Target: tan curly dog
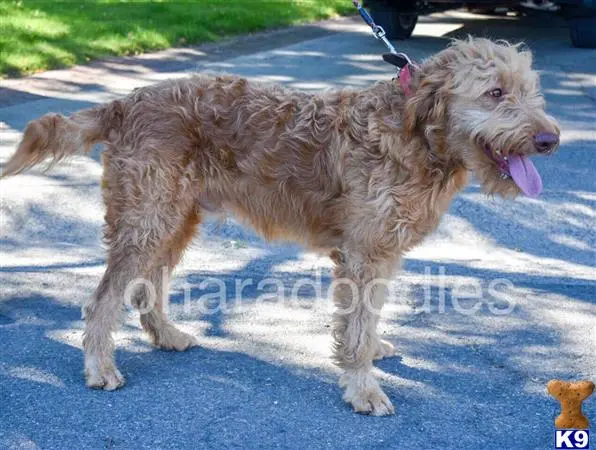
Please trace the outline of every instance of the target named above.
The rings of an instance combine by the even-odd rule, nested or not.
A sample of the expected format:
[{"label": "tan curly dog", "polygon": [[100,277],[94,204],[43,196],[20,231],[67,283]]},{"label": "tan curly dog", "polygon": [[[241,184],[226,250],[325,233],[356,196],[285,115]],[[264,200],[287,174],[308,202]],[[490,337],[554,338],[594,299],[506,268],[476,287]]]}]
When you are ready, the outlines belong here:
[{"label": "tan curly dog", "polygon": [[[416,67],[406,93],[398,81],[382,81],[363,90],[348,89],[311,94],[258,84],[237,77],[196,75],[136,90],[124,99],[78,112],[69,117],[50,114],[29,123],[16,153],[6,164],[3,176],[15,174],[51,157],[54,161],[89,149],[95,143],[105,143],[103,192],[106,208],[107,269],[96,291],[84,309],[86,324],[84,345],[87,385],[111,390],[125,383],[115,364],[112,333],[118,326],[124,291],[133,278],[149,279],[160,293],[167,278],[161,270],[166,265],[171,273],[191,239],[206,209],[233,212],[269,239],[280,237],[294,239],[313,249],[329,253],[336,265],[335,276],[352,280],[357,289],[338,283],[333,294],[337,310],[333,320],[334,360],[344,371],[340,381],[346,400],[356,411],[385,416],[395,410],[372,373],[373,359],[394,354],[393,346],[376,335],[377,316],[384,300],[383,289],[367,288],[374,279],[391,279],[402,255],[434,230],[456,193],[466,185],[469,172],[474,173],[487,193],[511,197],[521,192],[534,197],[541,191],[541,179],[527,155],[552,152],[559,146],[558,124],[547,114],[530,53],[517,46],[472,38],[456,42]],[[158,347],[183,351],[195,343],[193,337],[179,331],[164,317],[163,298],[141,313],[141,324]],[[135,294],[136,304],[143,306],[148,289],[140,288]]]}]

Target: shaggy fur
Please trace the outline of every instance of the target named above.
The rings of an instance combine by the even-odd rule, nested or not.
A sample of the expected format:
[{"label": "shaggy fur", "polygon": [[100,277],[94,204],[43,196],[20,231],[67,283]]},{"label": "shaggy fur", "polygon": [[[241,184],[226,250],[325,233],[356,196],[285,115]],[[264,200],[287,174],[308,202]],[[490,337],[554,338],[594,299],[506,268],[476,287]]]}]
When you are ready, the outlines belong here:
[{"label": "shaggy fur", "polygon": [[[537,153],[533,136],[542,131],[558,135],[557,123],[545,113],[537,74],[531,68],[531,54],[516,47],[481,39],[459,41],[424,62],[413,74],[408,98],[397,81],[383,81],[363,90],[347,89],[312,95],[253,83],[241,78],[197,75],[136,90],[122,100],[78,112],[69,117],[47,115],[28,124],[16,154],[7,162],[3,176],[19,173],[50,156],[54,161],[90,148],[96,142],[105,143],[103,189],[106,211],[107,270],[91,300],[84,309],[86,324],[84,345],[87,385],[111,390],[125,383],[114,362],[112,332],[117,328],[126,283],[140,276],[151,281],[159,293],[194,234],[205,210],[231,211],[268,238],[289,238],[330,254],[336,265],[335,276],[352,280],[359,289],[338,283],[333,296],[338,309],[333,322],[334,360],[344,371],[340,381],[345,390],[344,398],[357,411],[382,416],[395,410],[372,373],[373,359],[394,354],[393,346],[376,335],[378,312],[383,303],[383,290],[365,288],[373,279],[390,279],[402,255],[435,229],[455,194],[464,187],[472,170],[488,193],[512,197],[520,192],[511,179],[504,179],[485,148],[503,155]],[[155,307],[141,314],[141,324],[158,347],[183,351],[195,343],[194,338],[176,329],[166,318],[159,298]],[[498,99],[486,93],[500,87],[504,95]],[[144,305],[145,290],[135,293],[138,304]]]}]

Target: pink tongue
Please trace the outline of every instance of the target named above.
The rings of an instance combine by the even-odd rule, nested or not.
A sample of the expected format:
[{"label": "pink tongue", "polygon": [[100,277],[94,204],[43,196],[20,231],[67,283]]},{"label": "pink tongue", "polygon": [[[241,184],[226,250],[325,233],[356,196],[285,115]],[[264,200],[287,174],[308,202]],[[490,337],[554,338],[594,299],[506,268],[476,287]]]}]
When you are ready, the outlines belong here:
[{"label": "pink tongue", "polygon": [[525,156],[515,155],[510,155],[508,159],[510,173],[512,178],[525,195],[532,198],[538,197],[542,190],[542,181],[540,176],[531,160]]}]

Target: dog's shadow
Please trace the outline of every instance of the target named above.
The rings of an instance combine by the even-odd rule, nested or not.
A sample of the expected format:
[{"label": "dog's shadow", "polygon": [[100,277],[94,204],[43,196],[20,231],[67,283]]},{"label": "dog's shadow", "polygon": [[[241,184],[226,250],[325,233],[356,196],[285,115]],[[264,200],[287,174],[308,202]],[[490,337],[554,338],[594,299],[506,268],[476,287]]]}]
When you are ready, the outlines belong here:
[{"label": "dog's shadow", "polygon": [[[3,446],[32,443],[44,448],[68,446],[95,447],[136,447],[243,446],[249,445],[295,447],[297,443],[317,445],[323,441],[335,446],[368,445],[381,447],[438,448],[477,448],[479,444],[491,448],[510,448],[513,444],[526,448],[550,446],[553,416],[557,407],[542,391],[553,370],[548,364],[537,364],[533,349],[539,348],[556,366],[578,356],[566,353],[555,331],[531,323],[512,329],[504,326],[511,317],[493,317],[483,313],[472,317],[459,315],[448,305],[444,314],[420,314],[404,319],[388,319],[397,325],[397,332],[389,337],[403,356],[379,361],[384,388],[397,408],[397,417],[378,419],[355,415],[342,401],[334,373],[277,359],[264,349],[256,355],[220,349],[216,340],[211,348],[194,348],[183,354],[152,349],[136,327],[115,355],[128,384],[117,392],[91,391],[84,386],[81,351],[68,338],[73,329],[81,331],[80,308],[41,295],[5,298],[0,307],[1,364],[0,381],[2,399],[0,441]],[[263,277],[285,258],[261,257],[239,270],[221,273],[224,280],[245,276]],[[240,335],[225,333],[225,314],[215,319],[202,316],[213,339],[243,339]],[[431,313],[437,309],[439,293],[431,290]],[[406,263],[406,271],[421,272],[420,262]],[[246,291],[249,309],[257,291]],[[558,367],[558,374],[572,376],[570,368]],[[448,274],[470,269],[448,267]],[[271,328],[271,342],[275,343],[276,329]],[[236,294],[231,289],[226,295],[232,299]],[[481,326],[488,320],[497,326]],[[197,283],[200,274],[189,277]],[[506,332],[498,331],[500,320]],[[414,299],[421,294],[415,290]]]}]

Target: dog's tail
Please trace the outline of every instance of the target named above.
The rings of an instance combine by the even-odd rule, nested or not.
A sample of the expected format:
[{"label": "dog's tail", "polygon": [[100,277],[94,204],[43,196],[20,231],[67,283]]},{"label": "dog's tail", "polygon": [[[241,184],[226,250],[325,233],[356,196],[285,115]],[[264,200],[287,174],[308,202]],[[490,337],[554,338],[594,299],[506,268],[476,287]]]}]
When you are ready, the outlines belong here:
[{"label": "dog's tail", "polygon": [[79,111],[68,117],[57,114],[48,114],[36,120],[31,121],[26,128],[22,139],[15,154],[6,163],[0,178],[18,174],[32,167],[49,158],[50,162],[48,168],[55,164],[64,158],[80,152],[89,151],[93,144],[108,140],[110,133],[119,130],[123,115],[123,108],[121,102],[116,101],[109,104]]}]

